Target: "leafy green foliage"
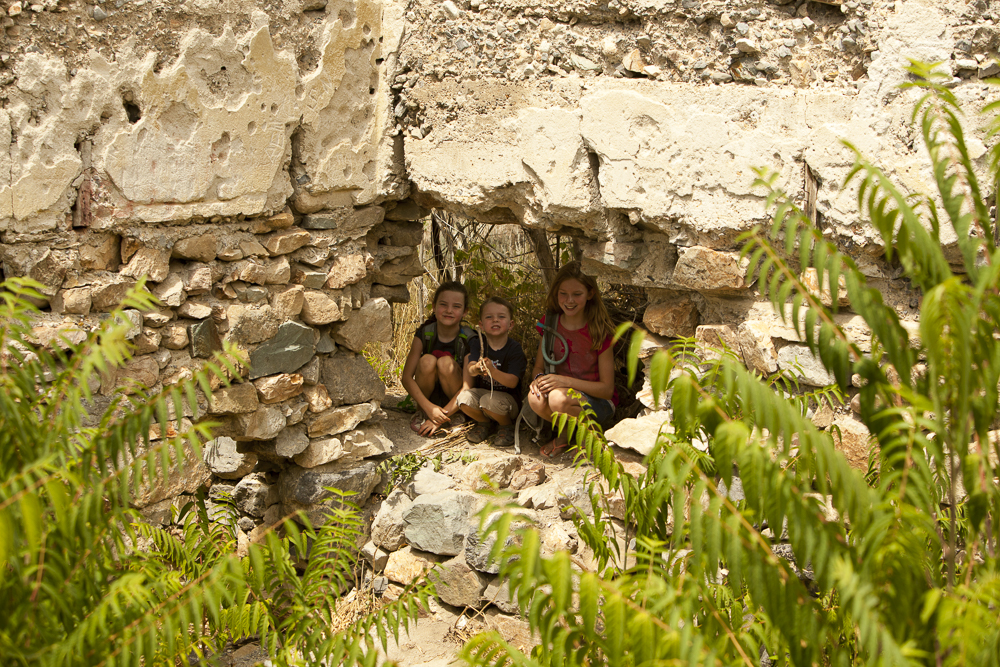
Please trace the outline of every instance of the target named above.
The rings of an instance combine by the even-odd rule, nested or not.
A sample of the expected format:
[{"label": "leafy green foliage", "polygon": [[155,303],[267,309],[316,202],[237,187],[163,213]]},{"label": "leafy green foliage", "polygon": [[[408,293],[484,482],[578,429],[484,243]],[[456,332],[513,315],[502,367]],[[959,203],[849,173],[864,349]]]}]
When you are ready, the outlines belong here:
[{"label": "leafy green foliage", "polygon": [[[240,375],[229,350],[214,357],[192,380],[151,395],[142,387],[126,387],[101,411],[91,388],[126,362],[132,349],[126,337],[132,322],[118,309],[79,344],[62,337],[54,346],[36,345],[31,326],[35,312],[30,300],[40,296],[29,281],[10,280],[0,285],[0,538],[0,654],[8,665],[131,665],[186,664],[202,655],[218,654],[228,642],[258,637],[277,664],[307,664],[323,658],[329,664],[374,664],[377,660],[376,644],[414,619],[423,588],[381,609],[370,608],[344,622],[337,599],[355,575],[360,528],[357,510],[345,504],[318,530],[289,521],[267,533],[265,545],[250,544],[239,557],[234,516],[209,516],[203,501],[188,509],[180,531],[148,526],[130,506],[132,500],[201,457],[201,443],[210,437],[210,423],[202,421],[175,436],[175,415],[198,415],[197,389],[209,394],[213,381]],[[122,309],[149,310],[154,298],[140,286],[123,301]],[[293,554],[310,555],[304,565]]]},{"label": "leafy green foliage", "polygon": [[[625,497],[627,531],[635,537],[635,551],[620,553],[608,537],[615,530],[594,492],[594,517],[577,517],[580,536],[594,549],[600,569],[592,574],[578,571],[567,554],[541,557],[537,532],[528,529],[499,562],[540,642],[528,656],[493,634],[480,635],[465,648],[464,659],[475,665],[549,665],[758,664],[765,652],[780,665],[983,665],[1000,663],[1000,634],[997,548],[1000,495],[996,482],[997,440],[990,431],[998,413],[1000,366],[1000,256],[995,246],[996,230],[982,192],[996,190],[1000,167],[1000,148],[992,151],[989,186],[981,187],[966,146],[960,108],[952,92],[938,84],[932,66],[913,63],[911,87],[923,92],[913,112],[933,167],[936,194],[928,196],[904,192],[858,152],[848,182],[857,185],[859,207],[905,275],[923,294],[918,336],[906,328],[854,263],[777,188],[777,175],[761,170],[760,179],[774,213],[772,229],[750,232],[745,250],[761,291],[834,376],[838,387],[811,397],[787,397],[783,379],[757,377],[723,352],[709,366],[690,361],[687,348],[660,352],[650,361],[654,394],[671,393],[671,414],[640,478],[628,476],[585,410],[578,420],[556,416],[611,491]],[[868,472],[851,468],[830,435],[807,419],[809,404],[847,391],[853,374],[861,376],[861,417],[876,445]],[[841,294],[872,330],[872,352],[864,353],[838,324],[836,315]],[[819,277],[819,292],[811,291],[800,275],[811,266]],[[736,502],[728,492],[738,471],[745,497]],[[498,522],[491,527],[503,545],[510,523]],[[943,242],[957,236],[954,266]],[[787,545],[773,541],[787,530]]]}]

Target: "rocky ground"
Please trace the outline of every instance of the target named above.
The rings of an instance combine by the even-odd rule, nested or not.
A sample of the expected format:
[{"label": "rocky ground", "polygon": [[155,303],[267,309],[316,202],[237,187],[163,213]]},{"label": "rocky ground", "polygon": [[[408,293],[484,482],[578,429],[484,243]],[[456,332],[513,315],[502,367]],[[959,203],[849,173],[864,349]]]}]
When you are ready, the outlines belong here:
[{"label": "rocky ground", "polygon": [[[550,459],[542,456],[528,429],[522,431],[522,454],[492,446],[487,442],[472,445],[464,437],[469,425],[457,425],[435,438],[423,438],[409,429],[410,414],[394,407],[401,397],[389,395],[383,407],[386,418],[381,423],[386,436],[393,443],[394,461],[412,461],[415,456],[429,459],[410,481],[398,485],[384,496],[376,494],[368,504],[377,508],[371,528],[371,541],[363,548],[363,554],[376,573],[376,587],[389,600],[400,593],[404,586],[436,566],[438,594],[416,625],[389,646],[386,656],[403,666],[424,667],[450,664],[465,641],[481,630],[494,629],[515,645],[529,649],[532,641],[527,624],[516,615],[516,607],[496,578],[497,566],[487,561],[491,542],[481,542],[477,535],[479,510],[489,501],[487,477],[501,491],[508,491],[541,530],[544,551],[570,550],[579,566],[592,567],[592,554],[578,536],[571,518],[573,511],[592,512],[584,485],[595,472],[589,465],[575,466],[572,453]],[[245,645],[227,656],[230,665],[241,667],[260,663],[266,658],[255,644]],[[640,453],[615,447],[616,455],[636,474],[642,470]],[[621,499],[607,498],[608,508],[621,517]],[[635,439],[650,437],[647,431],[629,437]]]}]

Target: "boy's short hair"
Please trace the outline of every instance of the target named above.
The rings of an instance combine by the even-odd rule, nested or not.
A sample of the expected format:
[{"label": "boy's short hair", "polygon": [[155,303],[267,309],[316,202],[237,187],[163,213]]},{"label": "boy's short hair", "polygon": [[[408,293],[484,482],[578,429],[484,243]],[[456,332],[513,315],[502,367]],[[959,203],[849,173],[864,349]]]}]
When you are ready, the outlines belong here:
[{"label": "boy's short hair", "polygon": [[503,297],[497,296],[490,296],[481,305],[479,311],[479,319],[481,320],[486,306],[490,304],[497,304],[503,306],[508,310],[508,314],[511,319],[513,319],[513,307],[511,303]]}]

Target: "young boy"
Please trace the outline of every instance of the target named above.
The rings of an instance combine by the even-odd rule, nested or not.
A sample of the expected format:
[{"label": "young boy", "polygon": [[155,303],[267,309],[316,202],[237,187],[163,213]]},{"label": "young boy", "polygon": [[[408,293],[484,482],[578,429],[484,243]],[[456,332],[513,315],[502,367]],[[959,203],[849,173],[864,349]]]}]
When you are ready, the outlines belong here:
[{"label": "young boy", "polygon": [[480,328],[485,336],[486,352],[483,358],[478,337],[471,338],[463,374],[463,387],[455,402],[463,412],[478,423],[466,434],[469,442],[478,443],[490,436],[499,424],[499,433],[494,442],[495,446],[509,447],[514,445],[514,422],[520,408],[520,385],[527,363],[521,344],[508,336],[512,321],[512,305],[506,300],[496,296],[486,299],[480,310]]}]

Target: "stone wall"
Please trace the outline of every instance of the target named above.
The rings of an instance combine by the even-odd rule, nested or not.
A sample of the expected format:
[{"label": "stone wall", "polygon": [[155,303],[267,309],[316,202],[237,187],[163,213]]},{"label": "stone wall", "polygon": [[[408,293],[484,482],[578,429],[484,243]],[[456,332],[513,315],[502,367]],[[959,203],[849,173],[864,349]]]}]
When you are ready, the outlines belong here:
[{"label": "stone wall", "polygon": [[[248,531],[279,511],[317,507],[330,483],[367,494],[377,481],[373,464],[358,462],[392,447],[377,426],[384,389],[358,351],[365,342],[389,337],[389,303],[407,299],[406,282],[420,272],[416,251],[426,208],[441,207],[491,222],[521,224],[577,237],[588,270],[647,289],[646,325],[657,335],[726,343],[762,372],[799,367],[807,384],[823,383],[788,326],[781,325],[744,276],[737,254],[739,234],[765,218],[760,190],[752,186],[754,165],[777,169],[784,187],[805,204],[808,191],[824,230],[839,240],[909,323],[920,301],[881,259],[877,239],[858,221],[853,194],[839,189],[853,156],[838,140],[845,136],[904,185],[927,191],[931,180],[908,120],[914,94],[898,90],[907,56],[942,62],[958,96],[973,109],[996,97],[981,80],[996,73],[1000,10],[997,0],[826,0],[312,0],[18,1],[5,0],[0,59],[0,257],[4,277],[29,276],[43,283],[47,302],[38,333],[92,326],[142,276],[164,304],[156,312],[135,314],[137,355],[119,378],[106,378],[99,390],[105,397],[128,377],[155,389],[184,377],[226,339],[245,349],[253,365],[244,380],[206,399],[204,407],[224,424],[206,462],[169,490],[147,493],[140,502],[153,509],[215,477],[234,482]],[[845,306],[844,324],[863,342],[869,334]],[[980,166],[986,166],[982,133],[969,142]]]}]

